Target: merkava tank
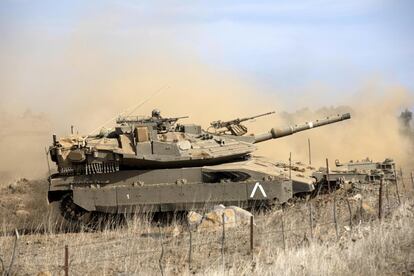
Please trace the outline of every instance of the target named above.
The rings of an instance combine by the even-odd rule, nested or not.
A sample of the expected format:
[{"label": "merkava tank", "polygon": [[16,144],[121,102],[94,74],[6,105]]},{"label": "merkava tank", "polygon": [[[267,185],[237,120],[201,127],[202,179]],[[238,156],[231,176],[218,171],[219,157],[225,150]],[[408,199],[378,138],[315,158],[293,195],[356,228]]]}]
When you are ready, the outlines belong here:
[{"label": "merkava tank", "polygon": [[[393,182],[396,182],[396,165],[393,159],[387,158],[382,162],[375,162],[367,158],[360,161],[359,160],[355,161],[352,160],[346,163],[339,162],[339,160],[335,160],[335,167],[329,170],[329,184],[333,187],[337,186],[340,183],[351,183],[355,184],[357,183],[361,184],[378,183],[382,180]],[[316,179],[318,183],[327,181],[327,173],[326,168],[321,168],[311,175]]]},{"label": "merkava tank", "polygon": [[[151,117],[119,117],[114,128],[109,130],[103,130],[97,135],[80,136],[72,135],[59,139],[53,134],[53,144],[49,149],[51,160],[57,164],[57,172],[49,176],[48,202],[59,201],[62,214],[67,220],[86,222],[91,219],[91,214],[107,213],[112,214],[120,214],[147,212],[183,211],[193,209],[201,209],[215,204],[237,205],[245,208],[263,204],[283,203],[293,197],[294,178],[280,172],[280,166],[265,159],[253,157],[252,154],[257,148],[256,144],[270,140],[276,139],[309,129],[342,121],[351,118],[349,113],[289,127],[283,129],[273,128],[268,132],[257,135],[246,135],[246,126],[241,126],[241,122],[252,118],[239,119],[227,122],[217,121],[211,124],[214,130],[203,130],[199,124],[177,124],[178,120],[187,117],[163,118],[158,110],[154,110]],[[297,187],[313,185],[314,179],[296,180]]]},{"label": "merkava tank", "polygon": [[373,182],[382,180],[394,182],[396,181],[396,165],[393,159],[387,158],[382,162],[375,162],[367,157],[366,159],[359,161],[360,160],[354,161],[352,160],[346,163],[342,163],[337,160],[335,162],[336,167],[338,171],[352,172],[362,174],[366,176],[365,182]]}]

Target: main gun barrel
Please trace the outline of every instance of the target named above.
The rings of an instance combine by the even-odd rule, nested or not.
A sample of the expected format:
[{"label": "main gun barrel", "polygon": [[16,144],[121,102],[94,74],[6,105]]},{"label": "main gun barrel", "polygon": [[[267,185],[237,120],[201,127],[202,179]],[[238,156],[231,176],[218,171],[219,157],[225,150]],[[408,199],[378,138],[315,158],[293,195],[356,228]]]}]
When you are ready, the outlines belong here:
[{"label": "main gun barrel", "polygon": [[295,133],[322,126],[338,122],[345,120],[352,118],[351,117],[350,113],[346,113],[341,115],[339,113],[338,115],[319,120],[308,122],[307,123],[288,127],[283,129],[272,128],[269,132],[263,134],[255,135],[254,143],[258,143],[272,139],[277,139],[286,136],[291,135]]}]

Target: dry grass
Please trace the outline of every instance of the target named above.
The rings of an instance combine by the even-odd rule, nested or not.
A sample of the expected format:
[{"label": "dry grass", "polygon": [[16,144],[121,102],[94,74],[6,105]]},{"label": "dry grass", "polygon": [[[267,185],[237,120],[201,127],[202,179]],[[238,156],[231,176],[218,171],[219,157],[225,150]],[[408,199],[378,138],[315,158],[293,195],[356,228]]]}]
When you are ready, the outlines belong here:
[{"label": "dry grass", "polygon": [[[349,213],[345,199],[353,196],[340,190],[337,194],[337,212],[340,238],[337,242],[332,216],[332,196],[322,196],[312,200],[314,220],[313,240],[310,236],[308,201],[298,201],[285,209],[283,216],[285,239],[283,244],[281,229],[282,210],[276,210],[255,216],[255,246],[253,258],[249,249],[249,225],[226,229],[224,256],[224,266],[221,247],[222,235],[221,229],[197,231],[192,231],[192,257],[191,268],[188,264],[189,242],[189,230],[178,222],[158,227],[149,217],[136,217],[128,220],[128,226],[94,232],[83,231],[61,232],[68,229],[51,212],[47,213],[36,228],[32,227],[30,234],[23,235],[18,241],[16,260],[12,269],[13,273],[19,275],[33,275],[40,271],[50,271],[55,275],[63,274],[62,266],[64,262],[64,246],[69,245],[71,275],[160,275],[159,262],[163,246],[162,270],[167,275],[197,274],[218,275],[245,275],[249,274],[266,275],[280,274],[293,275],[299,274],[304,275],[353,274],[366,275],[409,274],[414,272],[414,231],[412,227],[414,220],[414,201],[406,197],[402,205],[397,207],[394,191],[389,187],[389,200],[384,201],[386,216],[380,223],[376,218],[377,187],[365,186],[360,192],[364,199],[364,209],[360,210],[360,203],[351,199],[353,230],[349,232]],[[9,231],[3,231],[0,241],[0,258],[4,261],[5,267],[9,264],[14,238]]]},{"label": "dry grass", "polygon": [[[287,275],[364,275],[380,275],[405,273],[410,274],[414,272],[414,231],[412,226],[414,221],[414,205],[412,201],[405,203],[396,210],[394,214],[383,222],[375,221],[357,226],[352,233],[343,234],[338,242],[323,243],[314,241],[305,246],[290,249],[286,251],[271,246],[262,248],[255,257],[256,263],[254,272],[260,275],[272,274],[277,271]],[[234,269],[229,273],[236,274]]]},{"label": "dry grass", "polygon": [[38,180],[30,181],[26,179],[19,179],[19,180],[7,182],[7,184],[0,185],[0,217],[1,233],[13,232],[15,228],[19,229],[21,231],[39,231],[44,225],[49,223],[48,220],[53,220],[56,218],[51,214],[51,210],[48,206],[47,201],[47,194],[48,184],[46,180]]}]

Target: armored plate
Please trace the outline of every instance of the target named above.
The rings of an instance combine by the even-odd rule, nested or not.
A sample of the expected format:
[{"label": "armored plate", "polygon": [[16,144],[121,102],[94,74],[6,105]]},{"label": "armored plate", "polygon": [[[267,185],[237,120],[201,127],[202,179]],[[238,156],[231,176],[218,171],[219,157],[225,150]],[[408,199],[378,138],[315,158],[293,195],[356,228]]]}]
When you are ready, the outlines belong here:
[{"label": "armored plate", "polygon": [[245,207],[250,207],[261,202],[268,203],[278,202],[283,203],[292,197],[292,181],[278,174],[273,164],[253,159],[245,161],[212,166],[185,168],[146,170],[128,170],[105,174],[95,174],[87,176],[72,176],[52,178],[49,193],[49,200],[52,201],[64,191],[73,193],[73,202],[87,211],[97,211],[109,213],[176,211],[194,209],[202,209],[206,207],[219,204],[234,205]]},{"label": "armored plate", "polygon": [[254,171],[261,172],[271,177],[276,177],[284,179],[288,179],[292,180],[292,190],[293,194],[296,194],[310,192],[314,190],[316,183],[316,179],[313,175],[315,168],[306,165],[300,162],[295,162],[290,166],[286,162],[278,161],[274,162],[265,158],[261,157],[253,157],[252,159],[244,162],[237,162],[227,163],[220,165],[209,167],[205,167],[206,169],[213,168],[218,168],[224,170],[236,170],[241,169],[247,167],[253,169]]},{"label": "armored plate", "polygon": [[330,124],[349,119],[349,113],[330,118],[293,126],[283,129],[272,128],[269,132],[257,135],[250,135],[240,136],[223,134],[223,135],[212,133],[202,130],[200,126],[192,124],[178,125],[174,128],[165,126],[163,120],[174,120],[161,118],[134,121],[129,119],[126,124],[117,125],[113,130],[94,136],[82,136],[72,135],[58,140],[54,135],[54,144],[50,149],[51,158],[57,164],[60,175],[85,175],[112,172],[124,169],[144,169],[167,168],[195,167],[220,164],[242,159],[257,150],[256,143],[287,136],[305,130]]}]

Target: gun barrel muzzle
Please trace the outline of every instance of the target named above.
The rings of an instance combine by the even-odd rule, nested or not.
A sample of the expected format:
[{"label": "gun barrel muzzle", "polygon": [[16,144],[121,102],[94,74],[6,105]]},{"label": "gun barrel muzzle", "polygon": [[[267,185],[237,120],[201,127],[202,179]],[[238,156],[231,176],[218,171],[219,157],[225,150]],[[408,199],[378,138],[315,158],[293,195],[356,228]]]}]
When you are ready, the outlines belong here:
[{"label": "gun barrel muzzle", "polygon": [[349,112],[344,114],[338,114],[338,115],[319,120],[313,121],[298,125],[290,126],[286,128],[282,129],[272,128],[269,132],[255,136],[255,140],[254,143],[258,143],[272,139],[276,139],[293,134],[299,132],[318,127],[338,122],[352,118]]}]

